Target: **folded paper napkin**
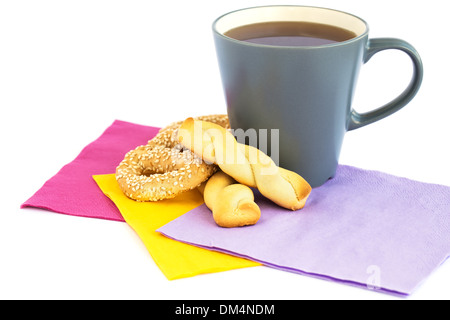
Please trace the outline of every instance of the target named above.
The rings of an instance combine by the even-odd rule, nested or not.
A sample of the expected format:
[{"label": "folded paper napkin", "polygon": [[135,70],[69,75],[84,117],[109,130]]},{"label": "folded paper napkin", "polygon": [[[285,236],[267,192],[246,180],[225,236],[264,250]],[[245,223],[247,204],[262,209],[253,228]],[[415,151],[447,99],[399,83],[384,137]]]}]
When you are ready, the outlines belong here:
[{"label": "folded paper napkin", "polygon": [[174,199],[152,203],[139,203],[129,199],[122,193],[115,179],[113,172],[126,153],[140,145],[145,144],[158,132],[160,128],[144,126],[117,120],[96,140],[84,148],[75,160],[65,166],[54,176],[45,183],[32,197],[22,204],[22,208],[35,207],[70,215],[121,221],[126,221],[138,234],[158,266],[168,279],[174,279],[197,275],[203,273],[215,272],[260,265],[256,262],[221,253],[213,252],[169,239],[154,231],[159,227],[186,212],[203,203],[201,195],[195,190]]},{"label": "folded paper napkin", "polygon": [[117,166],[127,152],[139,145],[145,144],[158,132],[160,128],[139,125],[123,121],[116,120],[99,138],[84,148],[75,160],[65,166],[54,176],[45,183],[32,197],[22,204],[22,208],[29,207],[40,208],[64,214],[120,221],[124,221],[119,211],[111,201],[105,197],[92,178],[93,174],[107,174],[114,173]]},{"label": "folded paper napkin", "polygon": [[167,278],[171,280],[193,276],[204,273],[216,272],[261,265],[256,262],[226,254],[208,250],[173,240],[162,235],[154,230],[204,203],[202,195],[196,190],[184,193],[173,199],[151,202],[137,202],[126,197],[118,186],[114,174],[93,176],[95,180],[104,193],[116,204],[125,220],[138,234],[156,263]]},{"label": "folded paper napkin", "polygon": [[230,229],[220,228],[214,223],[211,213],[205,204],[156,230],[171,238],[201,247],[246,257],[278,269],[309,275],[394,294],[408,295],[450,255],[450,187],[423,183],[378,172],[364,170],[348,166],[339,166],[336,177],[320,187],[313,190],[303,210],[292,212],[279,207],[257,194],[256,201],[260,206],[262,214],[260,221],[255,226]]}]

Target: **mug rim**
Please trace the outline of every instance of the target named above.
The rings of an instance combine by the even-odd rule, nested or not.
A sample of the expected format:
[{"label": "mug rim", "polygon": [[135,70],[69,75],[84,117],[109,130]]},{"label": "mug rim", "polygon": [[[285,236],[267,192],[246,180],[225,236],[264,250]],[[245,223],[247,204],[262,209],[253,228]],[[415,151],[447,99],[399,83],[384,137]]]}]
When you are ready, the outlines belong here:
[{"label": "mug rim", "polygon": [[[355,42],[368,35],[369,31],[369,26],[367,22],[363,19],[353,14],[340,10],[325,7],[302,5],[265,5],[261,6],[256,6],[244,8],[239,9],[228,12],[220,16],[213,21],[212,26],[213,32],[217,35],[229,41],[235,42],[235,43],[254,47],[275,48],[282,49],[280,48],[301,50],[310,49],[325,48],[341,46],[349,44]],[[364,24],[365,28],[364,32],[348,40],[327,44],[321,45],[299,46],[273,45],[254,43],[250,42],[236,39],[225,35],[217,29],[217,24],[224,18],[230,15],[240,12],[257,9],[264,8],[290,8],[288,7],[302,8],[306,8],[324,10],[331,11],[350,16],[358,20]]]}]

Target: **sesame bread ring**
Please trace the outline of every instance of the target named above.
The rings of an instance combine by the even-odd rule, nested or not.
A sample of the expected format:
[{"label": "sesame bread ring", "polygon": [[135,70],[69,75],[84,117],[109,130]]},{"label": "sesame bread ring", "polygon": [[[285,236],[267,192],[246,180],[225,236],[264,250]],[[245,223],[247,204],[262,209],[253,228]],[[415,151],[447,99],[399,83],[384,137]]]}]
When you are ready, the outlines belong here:
[{"label": "sesame bread ring", "polygon": [[[217,166],[213,164],[207,164],[198,156],[193,153],[188,149],[184,149],[178,144],[176,134],[183,121],[172,124],[160,130],[158,134],[145,145],[137,147],[126,154],[124,158],[116,169],[116,179],[121,189],[126,196],[137,201],[155,201],[173,198],[183,192],[196,188],[209,178],[217,170]],[[206,119],[228,129],[229,125],[227,115],[199,116],[197,119]]]}]

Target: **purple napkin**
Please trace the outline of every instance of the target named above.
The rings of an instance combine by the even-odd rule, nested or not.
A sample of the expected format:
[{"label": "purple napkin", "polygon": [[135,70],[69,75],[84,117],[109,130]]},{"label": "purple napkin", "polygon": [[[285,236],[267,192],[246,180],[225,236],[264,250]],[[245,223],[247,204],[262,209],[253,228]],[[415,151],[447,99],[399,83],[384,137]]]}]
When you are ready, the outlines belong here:
[{"label": "purple napkin", "polygon": [[104,195],[92,178],[92,175],[107,174],[114,173],[117,166],[123,158],[125,153],[147,142],[157,134],[160,128],[139,125],[123,121],[116,120],[98,139],[86,146],[72,162],[66,165],[54,176],[50,179],[29,199],[21,207],[34,207],[49,210],[60,213],[71,215],[119,221],[125,221],[114,203]]},{"label": "purple napkin", "polygon": [[279,207],[255,193],[256,201],[260,206],[262,214],[260,221],[254,226],[229,229],[217,227],[210,212],[204,204],[162,227],[158,231],[171,238],[202,247],[248,258],[275,268],[363,287],[393,294],[408,295],[450,255],[450,187],[418,182],[374,171],[369,171],[347,166],[339,166],[336,177],[320,187],[313,190],[304,209],[294,212]]}]

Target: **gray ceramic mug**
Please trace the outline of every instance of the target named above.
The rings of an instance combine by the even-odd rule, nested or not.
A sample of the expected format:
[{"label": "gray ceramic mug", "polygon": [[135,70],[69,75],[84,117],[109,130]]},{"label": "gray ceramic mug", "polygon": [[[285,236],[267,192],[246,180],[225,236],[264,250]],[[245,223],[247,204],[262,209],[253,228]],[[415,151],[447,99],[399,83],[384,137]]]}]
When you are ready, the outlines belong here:
[{"label": "gray ceramic mug", "polygon": [[[367,22],[353,15],[332,9],[301,6],[266,6],[243,9],[228,13],[218,18],[213,24],[214,38],[231,127],[246,130],[252,129],[256,131],[278,129],[278,146],[269,145],[268,151],[278,147],[279,166],[299,173],[315,188],[334,176],[337,166],[344,135],[347,131],[356,129],[379,120],[397,111],[407,104],[416,94],[421,84],[423,76],[423,68],[419,53],[408,43],[399,39],[387,38],[369,39]],[[365,63],[376,53],[387,49],[396,49],[404,52],[412,59],[414,72],[409,86],[395,99],[386,105],[367,113],[357,113],[351,106],[360,66]],[[231,38],[224,35],[227,31],[240,26],[271,21],[304,21],[333,25],[355,32],[356,37],[346,41],[320,46],[281,46],[256,44]]]}]

